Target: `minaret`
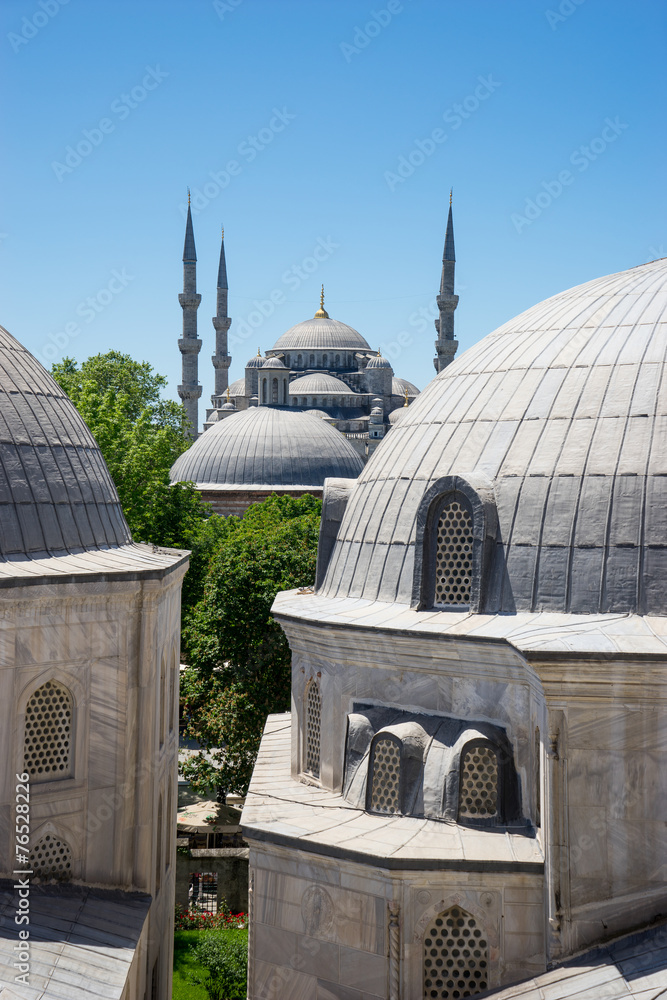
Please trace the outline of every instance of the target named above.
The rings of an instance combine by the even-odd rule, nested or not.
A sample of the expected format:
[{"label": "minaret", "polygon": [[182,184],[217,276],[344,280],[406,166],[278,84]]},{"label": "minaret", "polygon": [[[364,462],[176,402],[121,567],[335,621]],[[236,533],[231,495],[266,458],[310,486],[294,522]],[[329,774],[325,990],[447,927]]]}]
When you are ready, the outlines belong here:
[{"label": "minaret", "polygon": [[183,328],[182,337],[179,341],[179,348],[182,354],[182,384],[178,386],[178,393],[183,403],[189,426],[187,432],[194,440],[198,433],[198,401],[203,390],[198,382],[198,355],[201,348],[201,340],[197,338],[197,312],[201,299],[196,289],[196,253],[190,203],[190,192],[188,188],[188,207],[183,258],[183,292],[178,296],[183,312]]},{"label": "minaret", "polygon": [[436,300],[439,312],[439,318],[434,321],[438,337],[435,343],[437,357],[434,360],[434,366],[437,372],[442,371],[454,358],[458,345],[458,341],[454,339],[454,312],[458,304],[458,296],[454,294],[455,260],[455,254],[452,209],[452,192],[450,189],[450,201],[443,256],[440,290]]},{"label": "minaret", "polygon": [[216,316],[211,319],[216,333],[216,342],[215,353],[212,357],[212,361],[215,371],[215,387],[214,394],[211,398],[214,408],[223,405],[225,393],[228,387],[228,371],[232,359],[228,352],[228,331],[231,324],[231,320],[228,315],[228,289],[224,241],[224,229],[223,227],[217,283],[217,303]]}]

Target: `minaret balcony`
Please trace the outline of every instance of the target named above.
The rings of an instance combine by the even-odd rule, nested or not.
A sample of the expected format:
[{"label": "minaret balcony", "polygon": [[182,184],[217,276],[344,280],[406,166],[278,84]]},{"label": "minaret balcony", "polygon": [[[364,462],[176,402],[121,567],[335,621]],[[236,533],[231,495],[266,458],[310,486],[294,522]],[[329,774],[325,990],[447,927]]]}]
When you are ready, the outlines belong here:
[{"label": "minaret balcony", "polygon": [[202,387],[199,385],[179,385],[177,388],[178,395],[183,400],[196,400],[200,398],[202,393]]},{"label": "minaret balcony", "polygon": [[230,356],[226,355],[220,356],[214,355],[211,359],[213,366],[216,370],[223,369],[227,369],[230,367],[232,359]]},{"label": "minaret balcony", "polygon": [[202,344],[202,340],[197,338],[180,338],[177,343],[182,354],[197,354],[200,352]]},{"label": "minaret balcony", "polygon": [[201,295],[198,293],[179,293],[178,297],[180,305],[184,308],[193,308],[197,309],[199,307],[201,300]]},{"label": "minaret balcony", "polygon": [[436,301],[439,310],[450,311],[454,311],[459,303],[459,296],[454,294],[438,294]]}]

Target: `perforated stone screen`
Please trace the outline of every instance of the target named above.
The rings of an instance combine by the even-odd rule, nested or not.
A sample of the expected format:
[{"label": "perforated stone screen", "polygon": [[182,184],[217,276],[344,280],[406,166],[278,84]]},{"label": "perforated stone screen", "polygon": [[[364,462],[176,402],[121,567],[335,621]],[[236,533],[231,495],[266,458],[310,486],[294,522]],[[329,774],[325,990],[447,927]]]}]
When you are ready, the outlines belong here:
[{"label": "perforated stone screen", "polygon": [[488,945],[474,918],[457,905],[437,916],[426,931],[424,942],[424,995],[427,1000],[453,1000],[473,996],[488,988]]},{"label": "perforated stone screen", "polygon": [[498,764],[496,752],[488,746],[478,746],[466,751],[462,764],[460,789],[459,818],[495,818],[498,813]]},{"label": "perforated stone screen", "polygon": [[458,500],[452,500],[443,509],[438,523],[435,568],[435,603],[442,605],[466,605],[470,603],[472,562],[472,519],[467,509]]},{"label": "perforated stone screen", "polygon": [[372,779],[372,785],[370,801],[370,807],[374,812],[393,814],[400,812],[400,748],[393,739],[380,739],[375,743],[373,756]]},{"label": "perforated stone screen", "polygon": [[34,692],[26,705],[24,751],[24,769],[28,771],[33,780],[40,780],[66,775],[70,768],[70,757],[72,710],[72,699],[67,689],[53,681],[48,681]]},{"label": "perforated stone screen", "polygon": [[311,681],[308,688],[306,704],[306,771],[319,779],[320,771],[320,737],[321,715],[321,699],[319,687],[316,681]]},{"label": "perforated stone screen", "polygon": [[68,846],[64,841],[52,834],[45,834],[32,849],[30,853],[30,862],[34,876],[43,878],[68,879],[71,875],[71,867],[72,861],[71,852]]}]

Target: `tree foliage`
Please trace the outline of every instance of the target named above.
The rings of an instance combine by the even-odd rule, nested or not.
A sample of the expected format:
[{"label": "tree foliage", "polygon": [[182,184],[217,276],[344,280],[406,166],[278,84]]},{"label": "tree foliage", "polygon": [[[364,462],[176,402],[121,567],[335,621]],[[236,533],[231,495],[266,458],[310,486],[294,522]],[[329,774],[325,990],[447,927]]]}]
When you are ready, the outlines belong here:
[{"label": "tree foliage", "polygon": [[182,640],[185,659],[189,665],[181,684],[184,707],[189,716],[187,733],[198,741],[209,756],[198,754],[182,767],[194,788],[202,793],[216,786],[243,794],[247,789],[267,714],[290,709],[290,650],[283,631],[271,615],[271,606],[277,592],[314,583],[321,502],[309,495],[298,498],[275,496],[249,508],[242,519],[226,518],[209,563],[201,600],[184,615]]},{"label": "tree foliage", "polygon": [[196,945],[190,946],[193,956],[198,964],[204,968],[204,973],[192,973],[190,978],[193,983],[203,985],[206,990],[209,1000],[245,1000],[247,988],[247,936],[247,931],[229,931],[212,930],[203,933]]},{"label": "tree foliage", "polygon": [[191,483],[169,485],[169,471],[174,461],[192,443],[185,433],[183,407],[175,402],[161,399],[160,394],[167,381],[165,377],[155,373],[148,362],[136,362],[129,356],[115,350],[86,359],[79,367],[74,359],[66,358],[52,367],[53,376],[73,402],[97,440],[119,494],[120,501],[134,539],[170,547],[188,547],[188,543],[199,534],[208,512]]}]

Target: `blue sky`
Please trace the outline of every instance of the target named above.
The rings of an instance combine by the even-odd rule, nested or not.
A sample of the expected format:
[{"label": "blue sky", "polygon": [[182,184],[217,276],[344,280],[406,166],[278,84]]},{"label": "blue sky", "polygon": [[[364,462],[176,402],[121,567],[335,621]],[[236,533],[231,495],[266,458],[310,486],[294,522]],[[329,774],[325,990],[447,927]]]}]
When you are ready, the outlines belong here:
[{"label": "blue sky", "polygon": [[[434,314],[450,185],[454,188],[460,352],[529,305],[575,284],[667,255],[665,123],[666,7],[656,0],[634,4],[612,0],[377,0],[142,0],[3,0],[0,12],[3,207],[0,216],[3,324],[45,363],[68,354],[79,360],[114,347],[150,364],[168,377],[171,396],[180,380],[181,268],[186,187],[193,188],[199,283],[200,379],[204,389],[200,416],[212,390],[213,315],[221,223],[225,226],[232,323],[232,379],[240,376],[246,360],[317,309],[320,283],[324,282],[329,314],[353,326],[391,357],[396,373],[423,387],[433,376]],[[286,299],[271,312],[270,295],[278,289]]]}]

